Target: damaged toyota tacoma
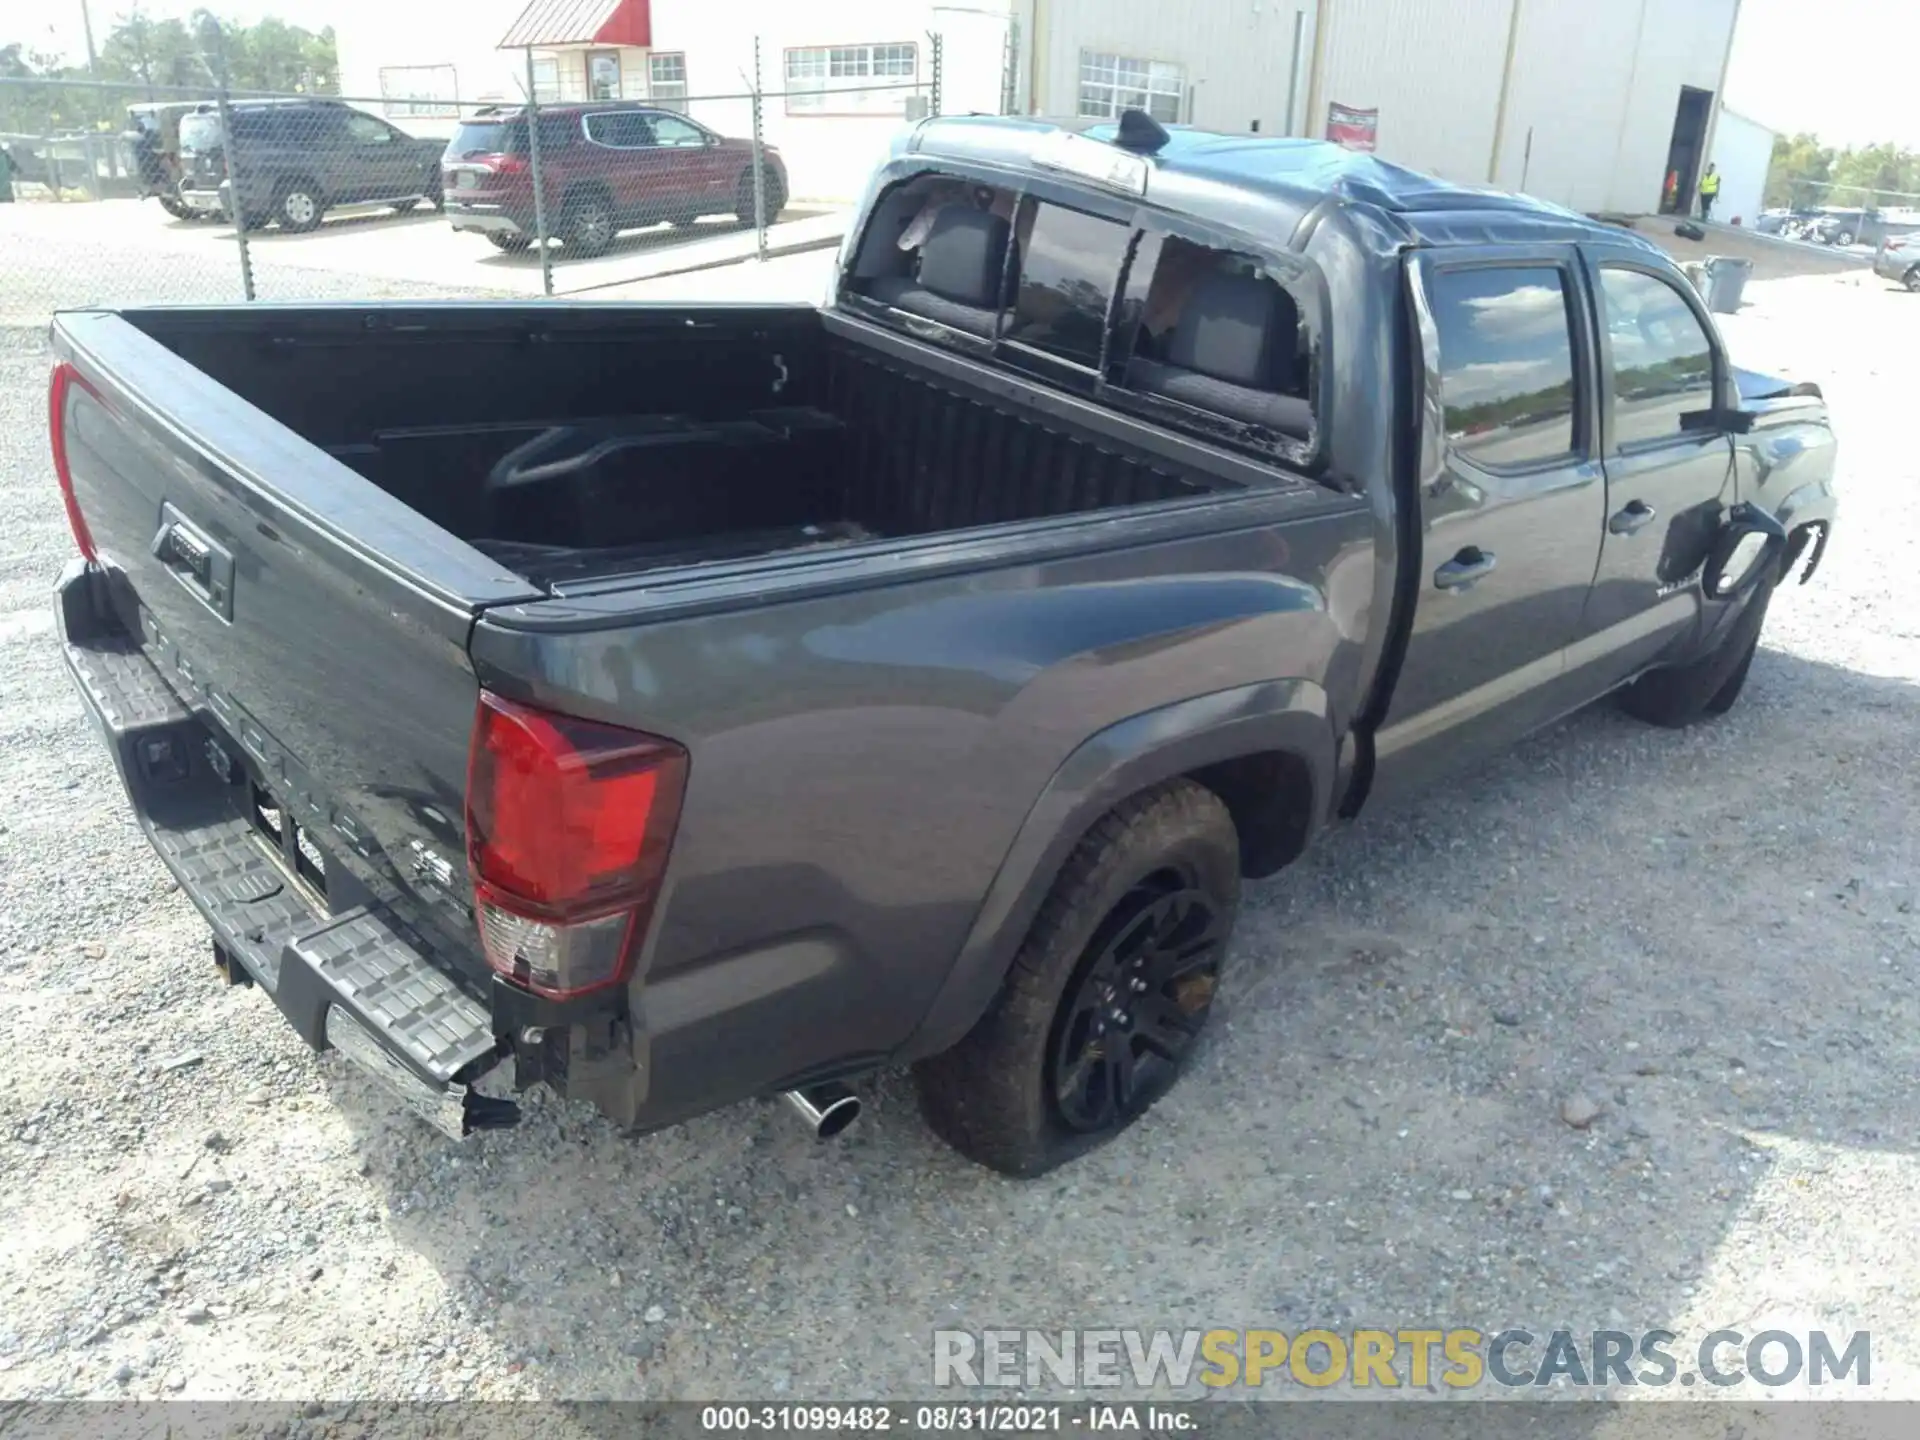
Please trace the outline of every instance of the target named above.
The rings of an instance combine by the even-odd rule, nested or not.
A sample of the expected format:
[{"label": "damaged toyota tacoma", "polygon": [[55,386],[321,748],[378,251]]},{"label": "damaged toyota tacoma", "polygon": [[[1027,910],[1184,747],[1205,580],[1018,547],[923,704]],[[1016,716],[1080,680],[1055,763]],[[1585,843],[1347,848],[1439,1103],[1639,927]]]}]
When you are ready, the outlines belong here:
[{"label": "damaged toyota tacoma", "polygon": [[211,926],[219,970],[268,994],[308,1044],[338,1050],[451,1134],[513,1123],[515,1088],[543,1083],[644,1131],[753,1096],[784,1093],[826,1134],[858,1109],[849,1081],[911,1061],[931,1126],[972,1159],[1016,1175],[1040,1172],[1133,1122],[1177,1077],[1210,1013],[1245,880],[1284,868],[1326,827],[1611,693],[1645,721],[1676,726],[1725,712],[1741,691],[1775,587],[1817,566],[1835,515],[1832,431],[1818,389],[1736,370],[1698,296],[1662,252],[1630,233],[1521,197],[1460,188],[1322,143],[1173,130],[1131,111],[1118,124],[935,118],[907,132],[873,180],[822,306],[500,302],[82,309],[54,321],[53,463],[79,552],[56,594],[64,656],[154,847]]}]

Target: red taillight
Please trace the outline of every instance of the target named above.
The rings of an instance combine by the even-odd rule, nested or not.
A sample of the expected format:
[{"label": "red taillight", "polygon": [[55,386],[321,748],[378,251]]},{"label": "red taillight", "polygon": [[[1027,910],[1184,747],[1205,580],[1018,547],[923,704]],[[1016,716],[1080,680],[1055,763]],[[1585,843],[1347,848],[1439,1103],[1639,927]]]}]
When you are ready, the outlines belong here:
[{"label": "red taillight", "polygon": [[482,691],[472,740],[466,802],[468,855],[481,939],[488,963],[499,973],[537,993],[559,999],[623,982],[651,916],[677,823],[687,770],[687,754],[679,745],[643,733],[533,709]]},{"label": "red taillight", "polygon": [[76,386],[98,399],[98,394],[70,362],[59,362],[52,369],[49,390],[49,432],[55,472],[73,537],[80,552],[89,563],[97,560],[97,552],[75,493],[68,454],[66,434],[66,412],[69,388]]},{"label": "red taillight", "polygon": [[481,162],[496,175],[506,176],[526,173],[530,172],[530,159],[524,156],[500,153],[481,156]]}]

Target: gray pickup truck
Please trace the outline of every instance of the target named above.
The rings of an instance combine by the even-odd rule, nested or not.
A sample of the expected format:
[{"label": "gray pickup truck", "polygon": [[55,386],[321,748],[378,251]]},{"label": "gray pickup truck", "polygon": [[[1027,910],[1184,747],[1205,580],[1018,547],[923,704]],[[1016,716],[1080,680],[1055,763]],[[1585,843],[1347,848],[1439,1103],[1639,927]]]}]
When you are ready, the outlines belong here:
[{"label": "gray pickup truck", "polygon": [[752,1096],[784,1093],[826,1134],[858,1108],[847,1081],[912,1061],[930,1124],[968,1156],[1013,1174],[1039,1172],[1134,1121],[1175,1080],[1209,1014],[1245,879],[1282,869],[1326,826],[1616,690],[1633,714],[1669,726],[1721,713],[1738,697],[1776,583],[1816,566],[1834,518],[1832,432],[1818,390],[1738,371],[1681,272],[1636,235],[1519,197],[1462,189],[1320,143],[1168,130],[1132,112],[1115,127],[967,117],[919,124],[875,176],[823,307],[480,303],[83,310],[56,318],[51,405],[54,463],[79,549],[56,598],[65,656],[154,846],[211,925],[219,969],[266,991],[311,1045],[337,1048],[451,1134],[514,1122],[510,1086],[543,1083],[644,1130]]}]

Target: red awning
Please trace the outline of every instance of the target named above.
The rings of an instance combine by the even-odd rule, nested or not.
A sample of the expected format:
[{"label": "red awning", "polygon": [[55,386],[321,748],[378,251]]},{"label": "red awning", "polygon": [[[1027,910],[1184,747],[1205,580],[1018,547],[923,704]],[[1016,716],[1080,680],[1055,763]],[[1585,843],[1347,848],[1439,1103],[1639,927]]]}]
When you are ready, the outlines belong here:
[{"label": "red awning", "polygon": [[497,46],[502,49],[547,46],[594,44],[645,47],[651,46],[649,0],[532,0]]}]

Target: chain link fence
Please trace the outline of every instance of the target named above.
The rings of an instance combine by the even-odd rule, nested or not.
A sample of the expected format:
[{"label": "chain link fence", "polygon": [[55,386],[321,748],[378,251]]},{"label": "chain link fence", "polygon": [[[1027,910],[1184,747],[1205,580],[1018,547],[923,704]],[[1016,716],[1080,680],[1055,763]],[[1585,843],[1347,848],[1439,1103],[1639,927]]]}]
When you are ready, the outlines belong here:
[{"label": "chain link fence", "polygon": [[1920,193],[1811,180],[1790,180],[1786,182],[1787,204],[1767,209],[1756,219],[1754,227],[1768,233],[1843,248],[1861,246],[1877,249],[1886,239],[1920,232]]},{"label": "chain link fence", "polygon": [[838,242],[845,204],[901,125],[941,110],[943,40],[931,34],[924,44],[776,53],[764,78],[757,42],[753,72],[733,92],[633,100],[561,96],[535,50],[525,51],[522,98],[506,104],[241,91],[215,81],[202,89],[23,78],[0,78],[0,246],[10,253],[7,310],[117,304],[458,296],[550,296],[609,292],[647,278]]}]

